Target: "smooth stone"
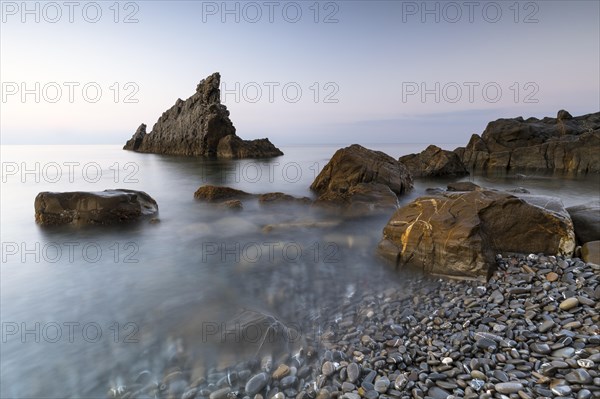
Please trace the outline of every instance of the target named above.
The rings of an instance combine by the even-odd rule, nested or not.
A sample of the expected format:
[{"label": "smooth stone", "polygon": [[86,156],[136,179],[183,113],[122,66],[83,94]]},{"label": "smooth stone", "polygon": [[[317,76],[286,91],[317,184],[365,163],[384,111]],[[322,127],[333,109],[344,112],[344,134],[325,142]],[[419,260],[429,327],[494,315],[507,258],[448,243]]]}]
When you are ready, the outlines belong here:
[{"label": "smooth stone", "polygon": [[559,277],[557,273],[553,272],[551,272],[546,275],[546,279],[551,282],[553,282],[557,281]]},{"label": "smooth stone", "polygon": [[577,399],[589,399],[592,397],[592,393],[590,390],[586,389],[583,389],[578,392],[578,394]]},{"label": "smooth stone", "polygon": [[356,388],[357,387],[353,384],[349,382],[343,382],[342,385],[342,391],[345,392],[350,392],[355,390]]},{"label": "smooth stone", "polygon": [[322,366],[322,373],[327,376],[331,376],[335,371],[335,367],[333,363],[329,361],[326,361]]},{"label": "smooth stone", "polygon": [[231,391],[230,387],[226,387],[215,391],[210,394],[209,398],[212,399],[223,399],[227,397],[227,396]]},{"label": "smooth stone", "polygon": [[497,347],[496,342],[492,340],[487,338],[481,338],[476,341],[476,346],[482,349],[489,350],[495,350]]},{"label": "smooth stone", "polygon": [[347,399],[361,399],[360,395],[350,392],[348,392],[344,394],[344,397]]},{"label": "smooth stone", "polygon": [[564,348],[558,349],[552,352],[551,356],[553,357],[566,358],[571,358],[575,353],[575,349],[570,347],[566,347]]},{"label": "smooth stone", "polygon": [[593,380],[589,373],[586,370],[582,369],[576,369],[566,375],[565,376],[565,380],[570,383],[575,384],[590,384]]},{"label": "smooth stone", "polygon": [[445,390],[436,386],[433,386],[427,391],[427,395],[434,399],[447,399],[451,394]]},{"label": "smooth stone", "polygon": [[583,368],[593,368],[595,364],[592,360],[588,359],[578,359],[577,362],[578,365]]},{"label": "smooth stone", "polygon": [[490,295],[488,299],[488,301],[493,303],[496,304],[501,304],[503,303],[505,299],[501,292],[497,290],[494,290]]},{"label": "smooth stone", "polygon": [[401,391],[405,388],[409,381],[408,377],[404,374],[401,374],[397,376],[394,383],[394,387],[398,390]]},{"label": "smooth stone", "polygon": [[469,383],[470,387],[477,391],[481,390],[485,384],[486,383],[482,380],[476,379],[472,379]]},{"label": "smooth stone", "polygon": [[359,366],[355,363],[350,363],[347,368],[347,378],[351,383],[355,383],[358,379],[360,375],[360,371]]},{"label": "smooth stone", "polygon": [[571,395],[572,391],[571,387],[567,385],[558,385],[551,388],[552,393],[553,393],[557,396],[564,396],[568,397]]},{"label": "smooth stone", "polygon": [[493,373],[493,376],[501,382],[508,382],[509,380],[509,378],[507,374],[503,371],[499,370],[495,370]]},{"label": "smooth stone", "polygon": [[275,371],[272,376],[273,376],[274,379],[280,379],[286,376],[290,373],[290,370],[288,366],[284,364],[281,364]]},{"label": "smooth stone", "polygon": [[290,388],[295,387],[298,381],[298,378],[295,376],[287,376],[283,378],[280,383],[281,388],[285,390],[286,389]]},{"label": "smooth stone", "polygon": [[261,391],[267,384],[268,378],[266,373],[259,373],[248,380],[245,387],[246,394],[250,395],[254,395]]},{"label": "smooth stone", "polygon": [[513,382],[501,382],[503,383],[498,383],[494,385],[494,389],[498,392],[503,394],[507,394],[516,393],[521,390],[523,389],[523,385],[521,383]]},{"label": "smooth stone", "polygon": [[470,374],[472,378],[482,380],[487,380],[486,374],[478,370],[472,370]]},{"label": "smooth stone", "polygon": [[376,399],[379,397],[379,393],[377,391],[373,390],[370,390],[366,392],[365,397],[367,399]]},{"label": "smooth stone", "polygon": [[578,306],[579,304],[579,300],[575,297],[570,297],[572,298],[568,298],[561,302],[559,306],[560,309],[565,310],[569,310],[574,308]]},{"label": "smooth stone", "polygon": [[535,343],[531,345],[530,344],[530,349],[534,352],[541,354],[549,354],[551,351],[551,347],[547,344],[539,343]]},{"label": "smooth stone", "polygon": [[555,322],[552,320],[544,320],[546,321],[542,322],[538,328],[538,331],[542,333],[544,333],[548,331],[554,327],[555,326]]},{"label": "smooth stone", "polygon": [[374,387],[377,392],[381,393],[385,393],[387,390],[390,384],[390,380],[386,377],[381,377],[375,382]]}]

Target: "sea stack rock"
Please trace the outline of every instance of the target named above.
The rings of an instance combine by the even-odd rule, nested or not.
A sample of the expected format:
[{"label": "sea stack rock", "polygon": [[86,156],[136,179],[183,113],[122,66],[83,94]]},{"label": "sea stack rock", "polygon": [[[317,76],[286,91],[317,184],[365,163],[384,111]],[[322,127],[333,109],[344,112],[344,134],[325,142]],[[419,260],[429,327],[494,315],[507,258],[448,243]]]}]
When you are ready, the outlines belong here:
[{"label": "sea stack rock", "polygon": [[279,156],[284,154],[267,139],[250,140],[243,140],[236,135],[236,130],[229,117],[230,113],[220,101],[220,73],[214,73],[199,83],[194,94],[186,100],[178,99],[172,107],[166,111],[162,115],[154,125],[151,132],[147,133],[145,124],[140,125],[132,137],[122,149],[146,153],[192,156],[199,156],[229,158],[259,158]]}]

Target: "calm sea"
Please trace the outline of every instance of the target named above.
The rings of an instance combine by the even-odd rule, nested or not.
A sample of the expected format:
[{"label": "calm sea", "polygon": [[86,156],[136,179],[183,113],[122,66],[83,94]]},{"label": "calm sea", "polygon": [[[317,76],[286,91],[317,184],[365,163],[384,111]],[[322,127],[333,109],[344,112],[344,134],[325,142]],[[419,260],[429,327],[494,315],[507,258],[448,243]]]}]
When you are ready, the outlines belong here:
[{"label": "calm sea", "polygon": [[[397,273],[374,257],[374,250],[389,215],[357,220],[343,220],[321,215],[311,208],[290,206],[266,208],[247,200],[241,213],[220,209],[195,201],[192,193],[203,184],[227,185],[254,193],[280,191],[298,196],[312,196],[308,186],[340,145],[282,147],[286,155],[270,160],[217,161],[133,153],[121,150],[119,146],[2,146],[1,234],[2,250],[0,305],[2,329],[1,358],[1,398],[105,397],[109,388],[124,383],[124,376],[147,369],[160,381],[160,372],[175,352],[184,350],[200,360],[204,367],[227,364],[260,349],[260,341],[243,337],[223,344],[223,324],[237,315],[260,314],[285,326],[315,325],[323,316],[334,314],[342,301],[363,290],[382,290],[395,284],[400,279],[415,278],[413,274]],[[158,201],[160,223],[141,222],[128,226],[96,228],[41,228],[34,223],[34,197],[41,191],[99,191],[112,188],[125,188],[146,191]],[[525,187],[533,193],[559,196],[567,206],[598,198],[600,184],[597,178],[564,179],[530,176],[525,179],[502,176],[471,179],[477,183],[496,188]],[[426,145],[390,145],[366,145],[396,157],[424,149]],[[401,199],[403,203],[424,193],[427,187],[444,187],[446,180],[417,181],[414,190]],[[309,225],[314,222],[327,222],[319,226]],[[450,150],[457,145],[443,145]]]}]

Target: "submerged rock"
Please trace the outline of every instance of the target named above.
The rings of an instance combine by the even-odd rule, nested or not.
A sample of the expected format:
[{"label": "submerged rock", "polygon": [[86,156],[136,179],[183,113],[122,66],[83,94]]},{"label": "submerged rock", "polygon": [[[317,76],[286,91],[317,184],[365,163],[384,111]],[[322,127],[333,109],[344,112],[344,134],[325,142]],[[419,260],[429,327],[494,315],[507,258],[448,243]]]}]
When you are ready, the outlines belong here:
[{"label": "submerged rock", "polygon": [[197,189],[193,197],[199,200],[203,200],[209,202],[219,202],[231,200],[237,200],[250,197],[252,196],[252,194],[239,190],[224,186],[204,185]]},{"label": "submerged rock", "polygon": [[284,193],[278,192],[259,194],[254,194],[224,186],[203,185],[194,194],[194,198],[211,203],[217,203],[227,208],[232,208],[241,209],[243,206],[241,202],[242,199],[249,199],[256,198],[260,204],[266,205],[273,204],[287,204],[291,203],[304,204],[311,204],[312,200],[307,197],[295,197]]},{"label": "submerged rock", "polygon": [[379,245],[380,254],[395,262],[397,266],[412,265],[431,273],[449,275],[474,277],[487,275],[489,266],[495,263],[495,254],[505,252],[560,254],[571,255],[575,247],[575,239],[572,221],[558,198],[524,195],[515,195],[504,192],[484,191],[448,192],[440,195],[424,196],[397,210],[384,229],[383,238]]},{"label": "submerged rock", "polygon": [[166,111],[162,115],[154,125],[150,133],[146,133],[146,125],[142,124],[122,149],[146,153],[150,153],[195,156],[215,156],[225,158],[258,158],[279,156],[284,154],[266,138],[251,141],[243,140],[236,135],[236,130],[229,117],[230,113],[220,101],[220,73],[214,73],[199,83],[194,94],[186,100],[178,99],[172,107]]},{"label": "submerged rock", "polygon": [[87,224],[110,224],[127,222],[135,220],[143,216],[152,216],[158,212],[158,206],[155,200],[145,192],[121,189],[98,192],[42,192],[37,195],[34,202],[36,222],[42,225]]},{"label": "submerged rock", "polygon": [[583,174],[600,172],[600,112],[574,117],[562,109],[556,118],[547,117],[542,119],[530,118],[525,120],[521,117],[510,119],[499,119],[488,124],[482,135],[473,135],[466,147],[460,147],[455,150],[468,170],[477,172],[519,170],[534,170],[554,172],[569,172]]},{"label": "submerged rock", "polygon": [[453,176],[461,176],[469,174],[460,158],[455,152],[444,150],[434,145],[429,145],[425,150],[417,154],[411,154],[400,157],[399,161],[403,163],[409,170],[413,177],[430,177]]}]

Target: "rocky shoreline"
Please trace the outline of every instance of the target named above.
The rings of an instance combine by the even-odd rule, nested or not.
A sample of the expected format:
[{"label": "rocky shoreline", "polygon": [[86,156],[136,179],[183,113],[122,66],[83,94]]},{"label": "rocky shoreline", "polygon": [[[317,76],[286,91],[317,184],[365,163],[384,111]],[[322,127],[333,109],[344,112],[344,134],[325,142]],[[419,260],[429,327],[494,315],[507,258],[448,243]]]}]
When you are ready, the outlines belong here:
[{"label": "rocky shoreline", "polygon": [[434,398],[512,398],[557,397],[586,399],[600,397],[600,266],[572,258],[530,254],[524,255],[496,256],[497,269],[488,281],[436,279],[426,276],[410,279],[396,288],[379,291],[374,287],[356,297],[345,297],[330,318],[302,332],[302,347],[276,356],[268,353],[225,367],[207,370],[202,376],[194,375],[193,364],[184,347],[180,347],[165,366],[162,380],[154,380],[149,370],[134,370],[124,386],[111,388],[107,396],[119,398],[184,398],[230,399],[237,398],[270,399],[314,399],[343,398],[347,399]]}]

